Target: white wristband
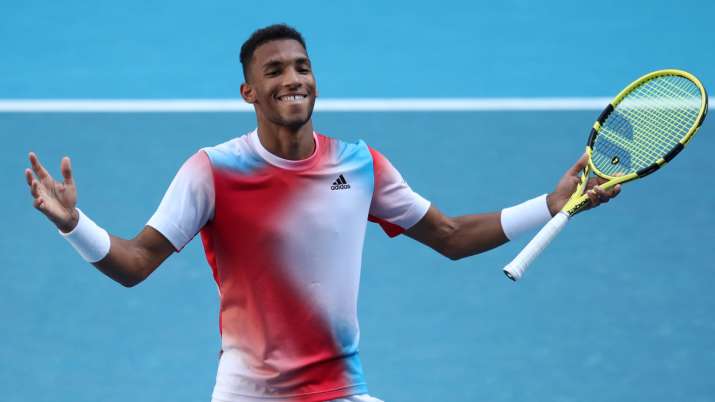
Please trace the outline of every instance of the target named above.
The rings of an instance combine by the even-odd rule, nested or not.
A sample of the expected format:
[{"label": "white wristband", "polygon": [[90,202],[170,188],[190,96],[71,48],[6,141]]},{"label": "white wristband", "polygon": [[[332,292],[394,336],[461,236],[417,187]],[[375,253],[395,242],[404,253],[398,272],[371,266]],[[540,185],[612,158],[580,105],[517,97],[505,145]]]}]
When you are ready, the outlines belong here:
[{"label": "white wristband", "polygon": [[552,218],[546,200],[547,194],[542,195],[512,207],[506,208],[501,211],[501,223],[503,231],[508,239],[512,240],[525,233],[545,225]]},{"label": "white wristband", "polygon": [[75,228],[68,233],[59,232],[75,249],[86,261],[93,263],[101,260],[109,253],[110,247],[110,238],[108,232],[99,226],[89,218],[78,208],[79,219]]}]

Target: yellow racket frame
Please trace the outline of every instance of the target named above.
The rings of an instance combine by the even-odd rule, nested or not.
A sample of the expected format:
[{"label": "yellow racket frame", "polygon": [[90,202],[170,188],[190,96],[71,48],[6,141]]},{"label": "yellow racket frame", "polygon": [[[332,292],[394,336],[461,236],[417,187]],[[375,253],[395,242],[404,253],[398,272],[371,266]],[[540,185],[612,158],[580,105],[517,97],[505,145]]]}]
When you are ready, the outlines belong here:
[{"label": "yellow racket frame", "polygon": [[[590,201],[587,195],[583,193],[587,183],[590,171],[608,181],[600,185],[605,191],[616,185],[641,178],[657,170],[675,157],[693,137],[700,127],[708,111],[708,95],[700,80],[688,72],[676,69],[665,69],[649,73],[637,79],[620,92],[601,114],[593,126],[586,148],[588,156],[588,165],[583,169],[577,189],[561,210],[571,216],[589,207]],[[651,165],[636,172],[620,176],[610,176],[598,170],[592,160],[593,145],[595,138],[601,130],[601,125],[615,108],[630,92],[643,83],[654,78],[665,75],[683,77],[691,81],[699,88],[701,95],[701,106],[695,124],[671,151]]]}]

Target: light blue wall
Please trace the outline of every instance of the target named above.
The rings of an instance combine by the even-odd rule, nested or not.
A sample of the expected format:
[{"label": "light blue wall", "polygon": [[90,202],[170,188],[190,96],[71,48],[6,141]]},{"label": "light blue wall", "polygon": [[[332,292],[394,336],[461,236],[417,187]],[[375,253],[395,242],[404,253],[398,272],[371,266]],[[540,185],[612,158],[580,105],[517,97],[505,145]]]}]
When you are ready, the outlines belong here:
[{"label": "light blue wall", "polygon": [[[699,135],[671,165],[646,180],[627,185],[617,201],[577,218],[543,255],[524,281],[514,285],[499,270],[525,244],[525,238],[489,253],[455,263],[402,236],[389,240],[372,224],[367,235],[360,305],[363,357],[371,392],[389,402],[546,401],[715,401],[715,338],[712,229],[715,224],[713,181],[705,172],[712,168],[713,128],[708,120]],[[238,48],[253,29],[279,20],[291,23],[305,33],[323,97],[562,96],[611,96],[638,75],[653,69],[676,66],[699,75],[707,87],[715,78],[712,19],[715,3],[646,1],[552,2],[507,1],[418,3],[406,1],[365,2],[331,1],[316,3],[209,1],[205,7],[189,1],[53,2],[0,0],[0,98],[235,98],[241,81]],[[0,401],[207,401],[214,381],[219,346],[216,289],[197,241],[171,258],[142,285],[128,291],[84,263],[43,216],[34,210],[23,176],[28,150],[36,151],[56,177],[61,156],[72,156],[81,207],[111,233],[131,238],[149,218],[181,162],[201,147],[219,143],[255,127],[253,114],[0,114],[0,183],[4,183],[3,231],[0,246]],[[397,113],[315,113],[316,127],[326,134],[347,139],[363,138],[389,157],[416,190],[451,215],[497,210],[548,190],[583,149],[585,136],[598,112]]]},{"label": "light blue wall", "polygon": [[238,53],[241,44],[255,29],[274,22],[288,22],[305,33],[323,97],[447,97],[554,96],[610,96],[638,75],[657,68],[676,67],[691,70],[707,84],[715,77],[715,55],[710,49],[713,43],[715,3],[707,1],[619,1],[577,2],[564,0],[548,1],[458,1],[418,2],[406,0],[388,1],[253,2],[220,0],[201,3],[186,1],[16,1],[5,0],[0,8],[0,98],[237,98],[241,77]]}]

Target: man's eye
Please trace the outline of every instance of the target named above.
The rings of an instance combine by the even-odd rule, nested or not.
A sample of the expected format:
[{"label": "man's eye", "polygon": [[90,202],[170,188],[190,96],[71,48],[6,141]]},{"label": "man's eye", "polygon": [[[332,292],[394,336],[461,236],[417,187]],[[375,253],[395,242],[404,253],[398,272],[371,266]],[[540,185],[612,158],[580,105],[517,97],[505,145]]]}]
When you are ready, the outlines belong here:
[{"label": "man's eye", "polygon": [[279,71],[275,70],[270,70],[266,72],[265,75],[270,77],[275,76],[279,74]]}]

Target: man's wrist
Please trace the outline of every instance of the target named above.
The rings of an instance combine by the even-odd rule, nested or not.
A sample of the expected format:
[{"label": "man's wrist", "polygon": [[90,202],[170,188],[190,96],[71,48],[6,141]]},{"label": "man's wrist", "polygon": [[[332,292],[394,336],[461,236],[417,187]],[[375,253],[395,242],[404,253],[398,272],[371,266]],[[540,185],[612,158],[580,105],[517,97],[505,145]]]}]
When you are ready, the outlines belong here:
[{"label": "man's wrist", "polygon": [[78,225],[79,219],[79,213],[77,208],[72,208],[70,212],[70,218],[67,222],[57,225],[58,229],[64,234],[70,233]]},{"label": "man's wrist", "polygon": [[549,212],[552,217],[556,215],[561,209],[562,207],[558,206],[557,204],[556,197],[554,193],[549,193],[546,197],[546,202]]},{"label": "man's wrist", "polygon": [[500,219],[503,232],[508,239],[512,240],[524,233],[542,226],[547,223],[552,216],[551,211],[548,205],[548,196],[545,194],[522,203],[502,210]]}]

